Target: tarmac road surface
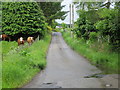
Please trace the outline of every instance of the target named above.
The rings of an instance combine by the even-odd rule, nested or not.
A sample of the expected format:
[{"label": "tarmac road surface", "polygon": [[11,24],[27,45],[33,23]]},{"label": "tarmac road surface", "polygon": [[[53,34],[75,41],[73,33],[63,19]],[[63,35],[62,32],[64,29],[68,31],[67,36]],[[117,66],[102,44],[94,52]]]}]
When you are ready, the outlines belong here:
[{"label": "tarmac road surface", "polygon": [[102,77],[102,74],[100,77],[102,78],[89,77],[91,78],[84,78],[87,77],[90,75],[98,74],[103,72],[94,66],[90,64],[90,62],[83,57],[78,54],[69,47],[65,42],[62,37],[61,33],[57,32],[54,32],[53,34],[51,43],[49,49],[47,57],[47,65],[46,69],[38,74],[33,78],[31,82],[24,86],[23,88],[107,88],[117,88],[118,86],[118,75],[107,75]]}]

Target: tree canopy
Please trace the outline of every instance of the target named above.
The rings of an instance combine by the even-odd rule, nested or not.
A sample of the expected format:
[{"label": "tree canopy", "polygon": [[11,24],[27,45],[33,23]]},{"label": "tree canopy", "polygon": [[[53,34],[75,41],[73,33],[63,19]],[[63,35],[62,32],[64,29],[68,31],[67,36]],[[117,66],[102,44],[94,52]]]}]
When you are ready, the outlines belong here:
[{"label": "tree canopy", "polygon": [[12,35],[11,36],[22,34],[20,35],[29,35],[37,33],[42,35],[43,36],[45,32],[46,28],[45,19],[44,15],[42,11],[36,2],[14,2],[16,3],[12,2],[3,2],[2,11],[2,32],[8,35]]},{"label": "tree canopy", "polygon": [[108,1],[108,2],[105,3],[101,2],[84,2],[74,3],[77,4],[78,12],[77,10],[79,17],[76,23],[79,26],[75,28],[75,32],[80,39],[81,37],[85,39],[85,40],[89,40],[91,37],[90,38],[91,32],[96,32],[96,35],[98,35],[102,38],[108,40],[108,42],[111,46],[112,44],[113,49],[115,50],[117,49],[118,51],[119,43],[119,34],[118,36],[120,24],[119,23],[119,17],[120,19],[119,11],[120,7],[119,9],[120,2],[116,2],[112,8],[110,6],[112,3]]},{"label": "tree canopy", "polygon": [[66,15],[67,11],[61,11],[64,6],[61,6],[61,2],[38,2],[39,5],[43,11],[44,14],[46,18],[48,24],[52,26],[52,25],[55,20],[56,19],[60,19],[64,20],[66,16],[65,13]]}]

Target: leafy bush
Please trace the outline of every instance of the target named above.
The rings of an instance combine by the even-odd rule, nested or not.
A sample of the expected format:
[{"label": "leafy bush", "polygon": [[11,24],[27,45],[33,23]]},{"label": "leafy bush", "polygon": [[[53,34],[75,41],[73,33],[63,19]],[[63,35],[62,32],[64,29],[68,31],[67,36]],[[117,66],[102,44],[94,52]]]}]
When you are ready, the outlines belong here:
[{"label": "leafy bush", "polygon": [[110,43],[109,41],[110,45],[114,46],[113,47],[113,50],[119,50],[118,46],[119,48],[119,37],[118,32],[119,34],[119,29],[120,25],[118,23],[119,14],[118,13],[118,9],[111,9],[103,8],[105,9],[100,9],[98,12],[100,18],[103,18],[103,20],[101,20],[95,23],[96,29],[97,29],[101,32],[101,36],[102,34],[105,38],[105,36],[109,36],[110,38],[109,37],[110,41]]},{"label": "leafy bush", "polygon": [[96,41],[98,36],[99,35],[95,32],[90,32],[89,39],[92,41]]},{"label": "leafy bush", "polygon": [[[104,39],[105,42],[108,42],[108,44],[112,46],[113,51],[118,51],[120,50],[120,46],[119,33],[118,35],[120,26],[119,21],[120,17],[119,12],[119,2],[117,3],[116,1],[116,6],[114,6],[118,8],[101,8],[97,6],[97,11],[96,8],[95,10],[96,6],[96,5],[93,4],[95,3],[90,2],[89,5],[93,5],[93,6],[87,7],[88,9],[89,10],[83,9],[78,10],[79,18],[78,18],[76,23],[78,26],[75,30],[75,35],[76,33],[77,37],[81,38],[81,37],[85,39],[85,40],[89,40],[89,33],[95,31],[93,32],[98,32],[100,35],[102,43]],[[88,5],[86,2],[84,6],[83,4],[83,7],[87,5]],[[95,7],[95,9],[94,7],[93,9],[94,5]],[[106,38],[106,41],[105,40]]]},{"label": "leafy bush", "polygon": [[47,26],[48,30],[50,31],[54,30],[49,26]]},{"label": "leafy bush", "polygon": [[25,35],[29,34],[29,35],[37,33],[42,35],[40,36],[44,36],[46,29],[45,18],[42,12],[42,11],[36,2],[14,2],[16,3],[12,2],[3,2],[2,5],[3,3],[2,10],[2,32],[8,35],[12,35],[12,36],[20,34],[25,34]]}]

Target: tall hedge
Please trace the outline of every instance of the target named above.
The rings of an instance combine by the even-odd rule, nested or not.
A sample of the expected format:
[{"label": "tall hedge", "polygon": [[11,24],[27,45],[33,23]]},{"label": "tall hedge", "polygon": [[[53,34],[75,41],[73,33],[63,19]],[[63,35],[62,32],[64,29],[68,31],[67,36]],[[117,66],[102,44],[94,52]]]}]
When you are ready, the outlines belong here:
[{"label": "tall hedge", "polygon": [[45,32],[46,29],[45,18],[42,11],[36,2],[14,2],[16,3],[12,2],[3,2],[2,11],[2,32],[8,35],[14,36],[15,35],[24,34],[22,35],[26,35],[30,34],[29,35],[37,33],[38,35],[38,33],[43,36]]},{"label": "tall hedge", "polygon": [[[114,6],[111,9],[109,6],[103,7],[101,9],[101,4],[100,7],[95,5],[96,4],[92,2],[88,3],[84,3],[86,7],[89,10],[83,9],[81,9],[77,11],[79,15],[79,18],[78,18],[76,23],[78,27],[74,28],[76,29],[74,30],[77,35],[77,37],[84,38],[85,40],[89,40],[91,37],[90,33],[93,32],[98,32],[91,35],[95,36],[93,35],[97,36],[94,34],[97,34],[100,39],[101,37],[101,41],[104,41],[108,43],[113,51],[120,51],[120,43],[119,45],[120,41],[119,39],[120,37],[119,33],[118,35],[120,29],[119,28],[120,26],[119,21],[120,15],[119,13],[120,9],[119,5],[120,7],[120,2],[116,2]],[[93,6],[88,7],[86,6],[90,4],[94,4]],[[82,2],[81,4],[79,4],[81,7]],[[103,5],[105,4],[103,3],[102,3]],[[98,39],[97,37],[96,40]]]}]

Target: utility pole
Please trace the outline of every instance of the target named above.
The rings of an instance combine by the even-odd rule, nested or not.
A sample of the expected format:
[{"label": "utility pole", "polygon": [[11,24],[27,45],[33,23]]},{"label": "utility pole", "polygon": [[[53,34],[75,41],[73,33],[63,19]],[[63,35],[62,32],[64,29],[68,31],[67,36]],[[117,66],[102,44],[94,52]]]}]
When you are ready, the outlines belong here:
[{"label": "utility pole", "polygon": [[69,6],[70,12],[70,28],[73,28],[74,26],[74,4],[70,4]]},{"label": "utility pole", "polygon": [[71,37],[73,37],[72,33],[72,29],[74,26],[74,4],[70,4],[69,9],[70,7],[70,23],[71,33]]},{"label": "utility pole", "polygon": [[74,26],[74,4],[72,4],[72,29]]},{"label": "utility pole", "polygon": [[71,15],[72,11],[71,8],[71,4],[69,5],[70,15],[70,29],[71,27],[71,23],[72,25],[71,20]]}]

